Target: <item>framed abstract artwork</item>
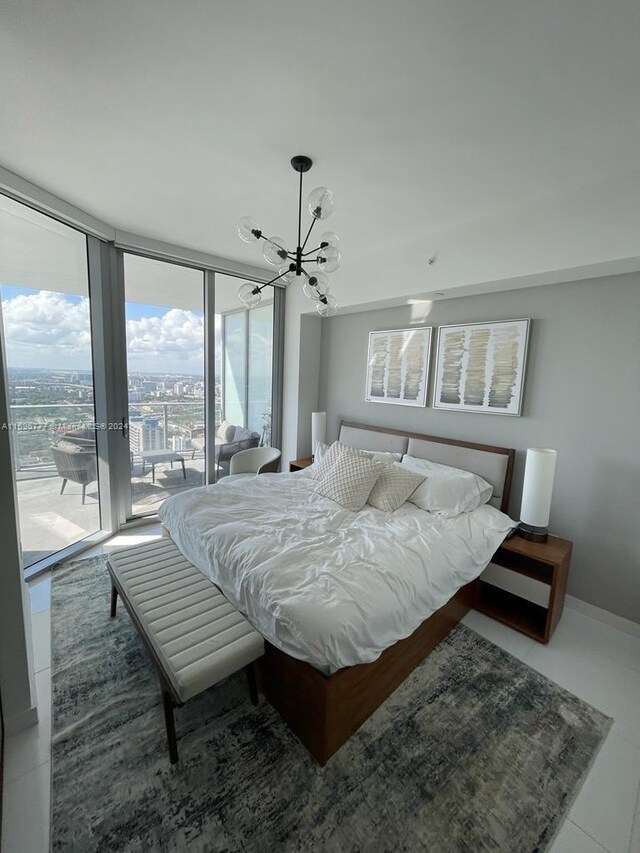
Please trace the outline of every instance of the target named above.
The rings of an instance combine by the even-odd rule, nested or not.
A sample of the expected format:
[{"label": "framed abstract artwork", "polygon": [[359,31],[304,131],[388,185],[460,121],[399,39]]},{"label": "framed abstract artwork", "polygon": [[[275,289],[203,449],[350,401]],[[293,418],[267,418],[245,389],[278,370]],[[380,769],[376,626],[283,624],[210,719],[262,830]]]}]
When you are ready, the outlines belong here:
[{"label": "framed abstract artwork", "polygon": [[521,412],[530,319],[513,320],[443,326],[438,329],[438,337],[433,402],[434,408],[460,411],[519,416]]},{"label": "framed abstract artwork", "polygon": [[365,401],[411,406],[426,406],[432,327],[415,327],[417,328],[370,332],[369,337]]}]

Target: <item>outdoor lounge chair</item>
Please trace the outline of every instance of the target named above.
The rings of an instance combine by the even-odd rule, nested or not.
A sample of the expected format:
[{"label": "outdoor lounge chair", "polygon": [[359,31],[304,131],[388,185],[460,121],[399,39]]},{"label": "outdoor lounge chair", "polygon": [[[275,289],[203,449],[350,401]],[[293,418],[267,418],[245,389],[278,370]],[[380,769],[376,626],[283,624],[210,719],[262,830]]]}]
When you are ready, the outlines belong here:
[{"label": "outdoor lounge chair", "polygon": [[95,444],[91,447],[77,444],[66,441],[62,441],[57,444],[51,446],[50,450],[59,476],[63,478],[60,494],[63,494],[66,485],[69,480],[82,486],[82,503],[85,503],[87,485],[97,480],[97,462]]}]

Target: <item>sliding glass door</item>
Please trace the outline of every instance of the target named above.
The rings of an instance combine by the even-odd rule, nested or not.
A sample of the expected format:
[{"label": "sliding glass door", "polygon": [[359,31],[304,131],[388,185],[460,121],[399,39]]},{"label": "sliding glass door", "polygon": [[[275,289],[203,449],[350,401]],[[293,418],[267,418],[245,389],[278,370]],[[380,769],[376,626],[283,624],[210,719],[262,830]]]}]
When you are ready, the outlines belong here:
[{"label": "sliding glass door", "polygon": [[24,567],[28,567],[100,530],[101,524],[95,426],[94,393],[86,235],[5,196],[0,196],[0,287],[2,302],[2,326],[0,333],[4,336],[9,384],[12,448],[17,485],[19,521]]},{"label": "sliding glass door", "polygon": [[279,402],[274,406],[274,365],[281,364],[281,352],[276,353],[277,316],[283,326],[283,292],[266,287],[260,304],[247,312],[238,301],[237,292],[242,279],[121,251],[120,255],[126,347],[126,379],[118,383],[127,389],[122,409],[126,423],[127,481],[124,497],[124,516],[126,520],[154,514],[164,499],[185,490],[213,482],[230,474],[231,458],[242,450],[271,445],[279,425]]},{"label": "sliding glass door", "polygon": [[168,496],[205,483],[205,372],[204,275],[202,271],[124,252],[124,289],[126,324],[128,437],[131,507],[131,516],[147,515],[156,512],[160,503]]},{"label": "sliding glass door", "polygon": [[249,310],[240,305],[237,296],[239,279],[218,273],[215,278],[216,342],[217,401],[216,408],[216,471],[218,479],[228,475],[232,456],[241,450],[262,446],[270,446],[272,441],[273,392],[274,288],[268,287],[263,292],[263,299],[259,305]]}]

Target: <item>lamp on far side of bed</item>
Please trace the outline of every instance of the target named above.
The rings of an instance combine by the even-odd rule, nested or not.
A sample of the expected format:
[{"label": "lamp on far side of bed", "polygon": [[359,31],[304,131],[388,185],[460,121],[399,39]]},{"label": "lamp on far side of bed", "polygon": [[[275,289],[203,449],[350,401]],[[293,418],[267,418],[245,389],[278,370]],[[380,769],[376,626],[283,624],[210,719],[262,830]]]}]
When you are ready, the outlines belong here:
[{"label": "lamp on far side of bed", "polygon": [[312,448],[312,458],[315,457],[316,450],[318,443],[326,443],[326,412],[312,412],[311,418]]},{"label": "lamp on far side of bed", "polygon": [[526,539],[537,542],[545,542],[548,538],[548,527],[557,454],[556,450],[545,448],[530,448],[527,450],[520,518],[519,534]]}]

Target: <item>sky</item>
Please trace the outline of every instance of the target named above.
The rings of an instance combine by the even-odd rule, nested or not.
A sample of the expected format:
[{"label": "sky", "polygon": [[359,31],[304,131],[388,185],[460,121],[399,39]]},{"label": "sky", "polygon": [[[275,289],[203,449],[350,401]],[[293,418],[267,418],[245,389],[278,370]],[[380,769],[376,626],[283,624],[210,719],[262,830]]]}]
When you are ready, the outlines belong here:
[{"label": "sky", "polygon": [[[3,322],[9,367],[91,370],[89,303],[88,298],[53,292],[3,285],[0,288],[2,298]],[[188,374],[202,377],[204,371],[203,312],[148,305],[127,303],[126,310],[129,371],[136,372]],[[217,316],[216,329],[220,325]]]}]

